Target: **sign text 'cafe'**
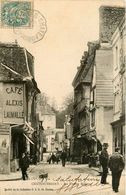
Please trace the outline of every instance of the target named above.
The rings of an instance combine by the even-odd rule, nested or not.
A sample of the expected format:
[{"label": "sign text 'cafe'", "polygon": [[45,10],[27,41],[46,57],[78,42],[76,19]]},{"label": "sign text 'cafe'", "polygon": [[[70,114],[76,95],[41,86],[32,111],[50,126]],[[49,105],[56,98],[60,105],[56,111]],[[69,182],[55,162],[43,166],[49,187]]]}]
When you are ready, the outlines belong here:
[{"label": "sign text 'cafe'", "polygon": [[23,84],[7,83],[8,84],[4,84],[4,88],[3,101],[4,104],[3,107],[4,112],[3,113],[3,122],[14,124],[17,123],[23,123],[24,121],[24,93]]}]

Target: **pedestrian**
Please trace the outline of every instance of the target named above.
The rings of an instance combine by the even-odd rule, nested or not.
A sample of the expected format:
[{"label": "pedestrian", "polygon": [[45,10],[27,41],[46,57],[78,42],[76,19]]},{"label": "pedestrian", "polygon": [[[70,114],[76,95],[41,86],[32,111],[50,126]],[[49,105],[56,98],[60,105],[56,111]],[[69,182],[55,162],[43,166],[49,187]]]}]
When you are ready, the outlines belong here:
[{"label": "pedestrian", "polygon": [[57,164],[58,164],[60,160],[59,159],[59,153],[57,151],[56,156],[56,160]]},{"label": "pedestrian", "polygon": [[97,163],[96,164],[99,170],[98,173],[99,171],[99,175],[97,176],[101,176],[102,174],[102,167],[100,162],[100,158],[101,152],[100,150],[97,155]]},{"label": "pedestrian", "polygon": [[108,171],[108,164],[109,156],[107,151],[108,145],[109,144],[105,143],[103,144],[103,148],[99,157],[100,163],[102,167],[101,183],[102,184],[108,184],[107,180],[106,182]]},{"label": "pedestrian", "polygon": [[47,161],[50,165],[51,163],[51,154],[49,154],[47,158]]},{"label": "pedestrian", "polygon": [[56,157],[54,153],[52,153],[51,158],[53,165],[56,161]]},{"label": "pedestrian", "polygon": [[115,150],[115,153],[112,154],[109,161],[109,167],[112,173],[112,187],[113,191],[118,192],[119,185],[122,172],[124,168],[124,161],[123,157],[120,153],[120,149],[118,146]]},{"label": "pedestrian", "polygon": [[29,163],[29,159],[26,153],[23,153],[21,158],[20,161],[20,165],[22,173],[22,179],[24,180],[28,179],[27,169],[28,169],[30,161]]},{"label": "pedestrian", "polygon": [[66,160],[67,156],[67,154],[65,150],[63,150],[60,157],[62,161],[62,166],[65,167]]}]

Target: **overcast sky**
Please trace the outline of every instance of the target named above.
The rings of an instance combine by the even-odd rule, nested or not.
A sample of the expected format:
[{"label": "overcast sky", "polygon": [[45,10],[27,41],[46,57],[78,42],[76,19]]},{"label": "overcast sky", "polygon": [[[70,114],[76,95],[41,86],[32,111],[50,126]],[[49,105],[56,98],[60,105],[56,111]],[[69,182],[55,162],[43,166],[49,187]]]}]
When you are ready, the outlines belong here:
[{"label": "overcast sky", "polygon": [[[107,0],[109,1],[101,0],[44,0],[34,0],[34,9],[39,11],[43,14],[46,19],[47,23],[47,32],[42,40],[38,42],[33,44],[26,41],[15,34],[12,29],[0,29],[0,38],[2,42],[11,41],[17,40],[20,45],[25,47],[32,53],[35,58],[35,78],[37,82],[39,89],[44,92],[49,96],[53,98],[54,97],[59,106],[61,105],[65,96],[70,93],[73,89],[71,84],[75,75],[77,71],[77,66],[80,66],[80,61],[84,51],[87,50],[87,45],[88,41],[98,40],[99,36],[99,7],[102,5],[124,5],[124,1],[117,0]],[[30,35],[30,31],[28,29],[24,31],[28,35]]]}]

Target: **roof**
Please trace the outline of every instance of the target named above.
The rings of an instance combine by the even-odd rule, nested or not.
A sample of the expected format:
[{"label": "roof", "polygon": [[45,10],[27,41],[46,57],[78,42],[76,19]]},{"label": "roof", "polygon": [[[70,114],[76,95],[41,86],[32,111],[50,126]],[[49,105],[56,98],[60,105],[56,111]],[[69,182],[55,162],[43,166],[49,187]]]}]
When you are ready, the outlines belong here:
[{"label": "roof", "polygon": [[100,14],[99,13],[100,19],[100,33],[99,31],[100,37],[100,41],[103,42],[110,42],[111,40],[111,38],[116,29],[119,25],[123,19],[125,15],[125,7],[113,6],[101,6],[99,10]]},{"label": "roof", "polygon": [[25,77],[31,76],[34,77],[34,58],[25,48],[21,47],[15,43],[0,43],[0,80],[9,80],[13,78],[14,79],[19,80]]},{"label": "roof", "polygon": [[49,104],[44,104],[46,105],[39,105],[39,110],[41,113],[41,115],[55,115],[55,113],[52,108]]},{"label": "roof", "polygon": [[37,86],[37,84],[34,78],[34,58],[25,48],[21,47],[16,43],[0,43],[0,81],[5,82],[11,82],[9,81],[18,82],[25,81],[35,87],[38,93],[40,93],[40,91]]},{"label": "roof", "polygon": [[100,41],[95,41],[93,42],[88,42],[88,52],[84,52],[85,55],[83,55],[81,60],[81,64],[78,68],[78,70],[76,74],[72,83],[72,84],[75,89],[77,85],[81,82],[89,82],[89,80],[91,81],[91,77],[90,79],[89,78],[88,80],[86,76],[89,70],[93,64],[94,63],[95,53],[96,49],[98,49],[100,45],[99,42]]}]

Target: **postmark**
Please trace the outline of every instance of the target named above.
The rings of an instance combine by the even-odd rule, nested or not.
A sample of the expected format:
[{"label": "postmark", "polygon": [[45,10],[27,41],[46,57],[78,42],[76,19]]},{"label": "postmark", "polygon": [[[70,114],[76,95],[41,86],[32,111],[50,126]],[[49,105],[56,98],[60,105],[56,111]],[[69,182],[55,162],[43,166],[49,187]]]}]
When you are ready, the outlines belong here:
[{"label": "postmark", "polygon": [[9,28],[27,28],[32,27],[33,16],[32,12],[33,8],[33,2],[29,1],[2,1],[1,4],[1,27],[4,28],[4,27]]},{"label": "postmark", "polygon": [[14,29],[14,33],[19,37],[31,43],[35,43],[43,39],[47,31],[47,24],[46,19],[38,10],[34,10],[32,11],[33,13],[33,25],[32,29],[15,28]]}]

